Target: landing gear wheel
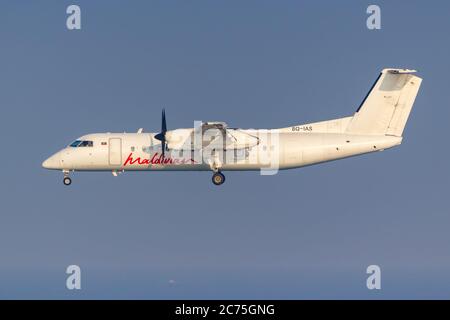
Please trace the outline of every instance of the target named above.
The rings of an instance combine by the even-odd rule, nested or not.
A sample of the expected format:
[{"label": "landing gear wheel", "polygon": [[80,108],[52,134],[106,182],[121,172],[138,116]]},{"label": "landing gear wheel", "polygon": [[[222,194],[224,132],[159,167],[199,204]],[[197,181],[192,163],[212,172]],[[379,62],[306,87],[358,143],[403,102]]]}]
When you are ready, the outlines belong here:
[{"label": "landing gear wheel", "polygon": [[65,185],[67,186],[71,184],[71,182],[72,182],[70,177],[65,177],[63,180],[64,185]]},{"label": "landing gear wheel", "polygon": [[225,177],[222,173],[218,172],[217,172],[213,174],[212,179],[213,184],[218,185],[220,185],[224,183],[225,181]]}]

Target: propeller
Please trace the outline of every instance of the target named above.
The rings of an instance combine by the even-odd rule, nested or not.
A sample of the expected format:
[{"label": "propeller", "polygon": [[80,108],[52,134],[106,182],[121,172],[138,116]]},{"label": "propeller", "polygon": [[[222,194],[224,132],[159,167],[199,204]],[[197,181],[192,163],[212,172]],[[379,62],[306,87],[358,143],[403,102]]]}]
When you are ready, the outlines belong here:
[{"label": "propeller", "polygon": [[167,126],[165,113],[165,109],[162,110],[162,115],[161,132],[155,135],[155,139],[161,141],[162,150],[162,154],[164,158],[166,146],[166,138]]}]

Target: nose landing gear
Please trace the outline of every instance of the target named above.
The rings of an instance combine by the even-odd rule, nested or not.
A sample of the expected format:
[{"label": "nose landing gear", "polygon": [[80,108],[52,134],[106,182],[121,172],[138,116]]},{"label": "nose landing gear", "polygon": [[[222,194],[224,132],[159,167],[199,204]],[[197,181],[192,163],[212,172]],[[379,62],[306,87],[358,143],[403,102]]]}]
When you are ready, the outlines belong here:
[{"label": "nose landing gear", "polygon": [[69,186],[72,182],[71,178],[69,177],[69,173],[65,171],[62,172],[64,172],[64,176],[63,181],[64,185]]},{"label": "nose landing gear", "polygon": [[220,185],[224,183],[225,181],[225,176],[220,172],[215,172],[212,177],[212,181],[214,185]]}]

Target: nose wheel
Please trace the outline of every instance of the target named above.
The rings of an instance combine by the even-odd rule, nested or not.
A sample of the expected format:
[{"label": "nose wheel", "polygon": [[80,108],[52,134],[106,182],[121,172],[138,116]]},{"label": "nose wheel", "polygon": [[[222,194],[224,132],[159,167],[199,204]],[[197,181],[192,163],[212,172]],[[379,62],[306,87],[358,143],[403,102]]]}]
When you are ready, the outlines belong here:
[{"label": "nose wheel", "polygon": [[225,181],[225,176],[220,172],[215,172],[212,177],[212,181],[214,185],[220,185],[224,183]]},{"label": "nose wheel", "polygon": [[68,186],[69,185],[73,182],[72,181],[70,177],[64,177],[63,181],[64,185]]}]

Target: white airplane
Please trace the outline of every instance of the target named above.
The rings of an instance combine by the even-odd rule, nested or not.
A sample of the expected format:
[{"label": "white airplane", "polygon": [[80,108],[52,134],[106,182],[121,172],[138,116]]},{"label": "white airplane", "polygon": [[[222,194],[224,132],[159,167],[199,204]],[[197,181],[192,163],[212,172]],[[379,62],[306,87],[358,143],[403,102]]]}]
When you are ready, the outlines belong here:
[{"label": "white airplane", "polygon": [[185,129],[167,130],[165,110],[162,114],[162,128],[160,133],[144,133],[142,129],[135,133],[104,133],[84,135],[43,162],[42,166],[47,169],[62,170],[64,177],[63,182],[66,186],[71,184],[70,171],[111,171],[114,176],[126,171],[179,170],[207,170],[213,172],[212,181],[215,185],[220,185],[226,180],[222,172],[232,170],[261,170],[261,174],[272,174],[279,169],[290,169],[387,149],[401,144],[403,131],[420,86],[422,79],[414,75],[415,70],[399,69],[384,69],[353,116],[271,130],[242,129],[230,128],[223,122],[214,122],[198,123],[192,128]]}]

